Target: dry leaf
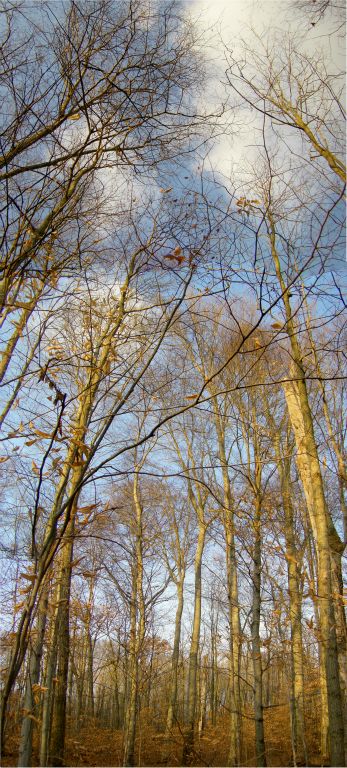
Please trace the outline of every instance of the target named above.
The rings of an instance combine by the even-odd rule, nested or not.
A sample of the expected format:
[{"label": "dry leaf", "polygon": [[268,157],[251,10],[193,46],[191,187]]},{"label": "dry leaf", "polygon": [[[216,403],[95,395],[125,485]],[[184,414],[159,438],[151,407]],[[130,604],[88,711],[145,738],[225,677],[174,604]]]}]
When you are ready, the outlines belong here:
[{"label": "dry leaf", "polygon": [[23,572],[19,574],[21,577],[28,580],[32,582],[35,581],[36,576],[35,574],[31,574]]}]

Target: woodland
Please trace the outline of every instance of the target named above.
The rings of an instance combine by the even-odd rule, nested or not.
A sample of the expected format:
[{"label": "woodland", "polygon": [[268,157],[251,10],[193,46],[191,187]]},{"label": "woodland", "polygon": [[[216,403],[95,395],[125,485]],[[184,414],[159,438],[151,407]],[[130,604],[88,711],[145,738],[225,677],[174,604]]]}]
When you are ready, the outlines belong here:
[{"label": "woodland", "polygon": [[344,547],[347,542],[345,225],[344,3],[334,0],[286,0],[277,6],[280,22],[264,0],[259,4],[271,21],[236,38],[221,25],[212,29],[194,3],[172,0],[3,0],[0,10],[1,131],[0,146],[1,225],[0,324],[1,436],[1,737],[3,766],[345,766],[347,758],[347,651]]}]

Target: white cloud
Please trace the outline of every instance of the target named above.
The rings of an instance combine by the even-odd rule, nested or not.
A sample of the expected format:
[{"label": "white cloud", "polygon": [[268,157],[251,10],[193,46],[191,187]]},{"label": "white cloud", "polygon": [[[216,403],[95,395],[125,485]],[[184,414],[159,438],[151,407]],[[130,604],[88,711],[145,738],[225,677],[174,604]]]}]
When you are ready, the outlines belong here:
[{"label": "white cloud", "polygon": [[[213,67],[213,76],[205,93],[205,97],[209,107],[215,107],[226,99],[225,74],[227,67],[225,51],[227,47],[236,59],[242,55],[243,41],[249,42],[251,51],[257,48],[256,36],[264,42],[276,33],[280,36],[292,33],[293,37],[309,55],[321,49],[328,66],[344,71],[344,46],[339,36],[332,33],[336,26],[332,17],[326,14],[321,22],[312,27],[309,20],[298,16],[293,0],[250,0],[244,3],[239,0],[194,0],[189,5],[189,11],[192,18],[202,30],[208,30],[208,44],[206,48],[206,56]],[[216,142],[209,156],[209,161],[215,173],[221,173],[226,179],[233,175],[235,181],[246,175],[259,156],[259,123],[249,111],[239,109],[231,111],[227,117],[230,127],[229,135],[221,135]]]}]

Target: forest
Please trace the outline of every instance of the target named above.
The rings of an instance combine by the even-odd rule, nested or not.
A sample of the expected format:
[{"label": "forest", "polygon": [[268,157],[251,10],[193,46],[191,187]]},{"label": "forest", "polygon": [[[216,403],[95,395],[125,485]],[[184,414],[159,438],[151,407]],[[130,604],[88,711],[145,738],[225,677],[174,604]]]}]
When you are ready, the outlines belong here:
[{"label": "forest", "polygon": [[0,91],[2,104],[0,150],[1,224],[0,317],[1,535],[1,741],[3,766],[343,766],[347,764],[347,688],[346,576],[347,509],[346,427],[345,88],[344,70],[345,6],[341,0],[263,0],[252,5],[258,22],[245,28],[235,20],[241,0],[216,6],[194,0],[3,0],[0,10]]}]

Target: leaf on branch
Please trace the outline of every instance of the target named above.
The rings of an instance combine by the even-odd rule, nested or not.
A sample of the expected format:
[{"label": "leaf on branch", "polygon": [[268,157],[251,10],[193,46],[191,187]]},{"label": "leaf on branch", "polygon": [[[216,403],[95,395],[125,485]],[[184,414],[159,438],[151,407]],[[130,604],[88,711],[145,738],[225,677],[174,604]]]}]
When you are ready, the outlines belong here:
[{"label": "leaf on branch", "polygon": [[71,115],[69,115],[68,114],[67,119],[75,121],[80,119],[81,117],[80,113],[75,113]]},{"label": "leaf on branch", "polygon": [[23,572],[21,572],[20,575],[21,577],[30,581],[31,582],[35,581],[36,577],[36,574],[31,574]]},{"label": "leaf on branch", "polygon": [[0,464],[5,462],[9,460],[8,459],[11,457],[7,456],[3,456],[5,457],[0,457]]},{"label": "leaf on branch", "polygon": [[25,605],[25,601],[22,601],[22,602],[15,604],[13,609],[14,613],[18,613],[24,606]]},{"label": "leaf on branch", "polygon": [[180,264],[185,261],[185,257],[183,254],[179,255],[171,254],[167,254],[163,257],[167,259],[176,261],[179,265]]},{"label": "leaf on branch", "polygon": [[298,563],[298,560],[293,556],[286,553],[285,554],[284,556],[287,561],[288,562],[292,562],[296,564]]},{"label": "leaf on branch", "polygon": [[40,724],[40,719],[31,714],[29,714],[27,715],[28,719],[29,719],[33,721],[38,724]]},{"label": "leaf on branch", "polygon": [[39,475],[40,473],[40,471],[35,461],[33,459],[32,462],[32,472],[33,470],[34,474]]},{"label": "leaf on branch", "polygon": [[91,504],[86,506],[78,508],[78,512],[84,514],[90,514],[90,512],[94,510],[97,506],[97,504]]},{"label": "leaf on branch", "polygon": [[40,430],[39,429],[35,429],[35,434],[39,437],[46,439],[50,439],[51,438],[51,434]]}]

